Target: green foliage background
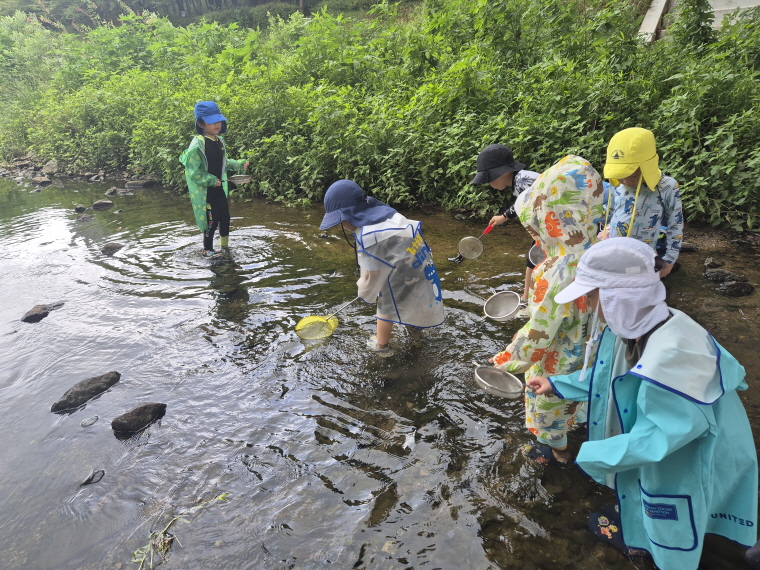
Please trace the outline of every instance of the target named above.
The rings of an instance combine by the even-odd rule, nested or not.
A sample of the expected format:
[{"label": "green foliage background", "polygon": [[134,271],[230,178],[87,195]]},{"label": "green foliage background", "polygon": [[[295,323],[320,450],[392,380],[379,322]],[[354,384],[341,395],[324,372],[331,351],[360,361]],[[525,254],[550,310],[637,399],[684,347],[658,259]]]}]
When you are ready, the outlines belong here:
[{"label": "green foliage background", "polygon": [[399,13],[395,5],[378,4],[367,18],[346,18],[321,11],[308,18],[296,13],[285,20],[273,18],[265,31],[207,21],[181,28],[150,14],[127,14],[117,26],[104,25],[82,34],[64,34],[21,12],[0,19],[0,69],[4,78],[0,91],[0,152],[6,158],[29,151],[42,159],[56,158],[70,170],[139,168],[171,185],[184,186],[183,172],[177,158],[193,132],[192,107],[197,100],[216,99],[229,120],[228,142],[232,158],[250,158],[255,181],[250,190],[287,203],[319,201],[326,187],[338,178],[352,178],[378,198],[398,205],[430,202],[487,213],[505,198],[486,186],[469,186],[479,149],[498,141],[511,145],[517,158],[540,172],[567,153],[580,154],[602,169],[607,141],[618,130],[636,125],[652,129],[657,136],[662,169],[679,180],[688,217],[724,226],[757,229],[760,210],[760,92],[757,88],[760,45],[759,11],[750,11],[715,34],[694,35],[688,26],[704,26],[704,17],[686,18],[672,29],[671,39],[647,46],[636,40],[641,8],[617,2],[592,5],[583,0],[427,0],[416,8]]}]

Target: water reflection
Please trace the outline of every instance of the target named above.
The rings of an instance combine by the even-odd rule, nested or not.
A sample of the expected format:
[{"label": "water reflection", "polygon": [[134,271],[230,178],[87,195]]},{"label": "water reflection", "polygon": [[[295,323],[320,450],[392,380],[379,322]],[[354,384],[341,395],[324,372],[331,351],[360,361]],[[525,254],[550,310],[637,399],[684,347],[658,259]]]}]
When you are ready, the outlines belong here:
[{"label": "water reflection", "polygon": [[[338,235],[320,238],[320,213],[234,199],[229,255],[216,260],[202,259],[199,235],[186,199],[154,189],[115,197],[112,211],[95,212],[90,223],[75,222],[74,204],[90,204],[101,197],[107,185],[67,186],[30,194],[0,180],[0,220],[7,230],[0,237],[4,277],[0,284],[0,341],[5,359],[0,384],[6,412],[0,420],[4,436],[0,496],[3,567],[11,568],[103,569],[127,566],[131,553],[178,514],[225,491],[231,500],[195,512],[173,530],[182,544],[171,547],[169,564],[177,568],[554,568],[642,569],[593,539],[586,527],[586,516],[614,498],[574,469],[542,469],[524,460],[519,447],[531,439],[524,429],[522,403],[480,393],[472,379],[472,359],[482,362],[504,347],[521,323],[482,321],[482,302],[495,290],[522,290],[525,239],[522,228],[511,226],[494,231],[481,258],[458,265],[447,263],[460,238],[480,228],[437,215],[423,221],[439,267],[447,308],[446,323],[418,339],[396,332],[397,352],[386,359],[367,352],[366,339],[374,330],[374,310],[359,302],[345,309],[332,338],[302,342],[292,331],[301,316],[327,313],[355,295],[354,259]],[[754,344],[760,319],[754,300],[720,298],[700,278],[702,258],[683,256],[684,270],[669,278],[669,301],[696,317],[747,366],[753,386],[758,362]],[[64,417],[49,413],[50,404],[78,381],[110,370],[120,371],[122,381],[81,410]],[[112,435],[111,419],[148,400],[168,403],[165,417],[138,436],[121,443]],[[18,321],[34,304],[58,301],[66,304],[34,326]],[[718,544],[710,552],[710,568],[742,568],[729,547]],[[754,282],[758,276],[746,260],[758,253],[729,246],[720,255],[728,262],[741,263]],[[760,426],[760,402],[751,390],[745,395],[753,425]],[[104,244],[117,241],[125,246],[111,256],[100,253]],[[79,486],[92,472],[106,473],[99,481]],[[584,434],[573,432],[570,449],[579,447]]]}]

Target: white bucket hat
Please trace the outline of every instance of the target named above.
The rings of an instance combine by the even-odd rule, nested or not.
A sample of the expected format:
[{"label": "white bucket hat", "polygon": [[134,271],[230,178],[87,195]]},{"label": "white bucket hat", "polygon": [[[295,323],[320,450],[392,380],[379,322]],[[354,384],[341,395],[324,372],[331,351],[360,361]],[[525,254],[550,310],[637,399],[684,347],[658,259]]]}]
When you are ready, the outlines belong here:
[{"label": "white bucket hat", "polygon": [[560,304],[568,303],[597,288],[602,289],[633,288],[648,287],[660,281],[660,276],[655,270],[655,252],[650,246],[633,238],[623,237],[614,237],[594,244],[581,256],[574,281],[555,296],[555,301]]}]

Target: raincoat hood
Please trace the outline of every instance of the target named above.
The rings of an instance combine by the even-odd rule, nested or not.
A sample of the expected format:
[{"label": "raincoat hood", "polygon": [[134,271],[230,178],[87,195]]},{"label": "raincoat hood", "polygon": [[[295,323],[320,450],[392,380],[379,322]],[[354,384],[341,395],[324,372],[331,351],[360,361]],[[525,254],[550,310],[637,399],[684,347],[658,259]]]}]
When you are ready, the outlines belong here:
[{"label": "raincoat hood", "polygon": [[568,155],[544,172],[531,187],[517,198],[515,208],[519,213],[520,221],[539,244],[549,258],[572,254],[578,257],[596,241],[597,228],[594,220],[601,217],[603,213],[603,186],[601,177],[588,161],[578,156]]}]

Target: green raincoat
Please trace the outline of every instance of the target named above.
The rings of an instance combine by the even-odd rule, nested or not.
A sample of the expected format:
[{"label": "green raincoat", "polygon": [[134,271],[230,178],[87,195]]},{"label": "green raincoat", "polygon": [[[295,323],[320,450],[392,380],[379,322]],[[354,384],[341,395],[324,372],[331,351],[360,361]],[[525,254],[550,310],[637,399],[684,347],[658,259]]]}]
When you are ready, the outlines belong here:
[{"label": "green raincoat", "polygon": [[[216,185],[217,177],[209,173],[207,159],[205,153],[205,136],[196,134],[191,141],[190,145],[180,156],[179,161],[185,166],[185,175],[191,201],[197,225],[202,232],[206,232],[209,227],[208,223],[206,202],[207,188]],[[224,158],[222,172],[222,186],[226,195],[228,195],[227,171],[242,172],[244,160],[226,159],[226,145],[223,137],[219,136],[224,149]]]}]

